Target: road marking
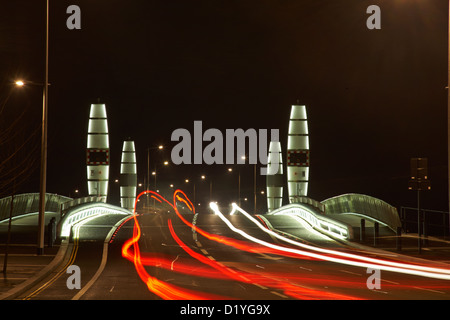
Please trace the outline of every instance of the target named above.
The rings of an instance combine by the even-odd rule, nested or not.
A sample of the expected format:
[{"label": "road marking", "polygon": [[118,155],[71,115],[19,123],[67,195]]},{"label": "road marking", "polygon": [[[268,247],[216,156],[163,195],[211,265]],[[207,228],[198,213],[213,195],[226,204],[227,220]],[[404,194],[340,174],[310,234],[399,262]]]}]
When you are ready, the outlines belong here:
[{"label": "road marking", "polygon": [[262,253],[257,253],[262,257],[260,258],[271,260],[279,260],[284,258],[282,257],[275,257]]},{"label": "road marking", "polygon": [[338,270],[345,273],[356,275],[361,276],[363,275],[357,273],[345,270]]},{"label": "road marking", "polygon": [[[77,253],[78,250],[79,236],[80,225],[76,224],[72,227],[74,227],[74,241],[70,257],[68,261],[65,266],[52,277],[52,278],[37,289],[27,296],[22,299],[25,300],[29,300],[33,297],[37,295],[41,292],[47,288],[57,280],[64,273],[66,273],[67,269],[70,265],[72,265],[75,260]],[[87,220],[83,220],[79,222],[77,223],[79,223]],[[91,220],[88,217],[87,221]]]},{"label": "road marking", "polygon": [[270,291],[271,293],[278,296],[282,298],[288,298],[288,297],[282,294],[275,291]]},{"label": "road marking", "polygon": [[124,221],[130,217],[127,216],[115,224],[106,237],[103,246],[102,260],[100,266],[97,271],[87,284],[71,299],[73,300],[77,300],[91,287],[101,274],[103,271],[105,267],[107,261],[108,249],[108,245],[111,238],[116,228]]},{"label": "road marking", "polygon": [[388,294],[388,292],[379,290],[372,290],[370,291],[380,293],[387,294]]},{"label": "road marking", "polygon": [[307,268],[299,266],[300,269],[303,269],[308,271],[312,271],[312,269]]},{"label": "road marking", "polygon": [[416,287],[412,287],[414,288],[422,290],[424,290],[436,293],[445,294],[447,293],[440,291],[426,288]]},{"label": "road marking", "polygon": [[206,255],[210,255],[209,254],[205,249],[200,249],[201,252]]},{"label": "road marking", "polygon": [[259,284],[255,283],[252,284],[262,289],[268,289],[268,288]]},{"label": "road marking", "polygon": [[171,266],[171,271],[173,271],[173,266],[176,260],[179,258],[180,254],[178,254],[176,258],[172,261]]},{"label": "road marking", "polygon": [[383,279],[379,279],[382,281],[393,284],[397,285],[400,283],[396,282]]}]

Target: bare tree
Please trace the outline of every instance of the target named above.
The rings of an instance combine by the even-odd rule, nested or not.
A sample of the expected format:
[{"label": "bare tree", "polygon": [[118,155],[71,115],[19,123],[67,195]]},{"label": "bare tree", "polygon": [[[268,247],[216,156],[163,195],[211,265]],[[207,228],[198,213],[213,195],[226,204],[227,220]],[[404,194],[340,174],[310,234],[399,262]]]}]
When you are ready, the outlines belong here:
[{"label": "bare tree", "polygon": [[40,142],[39,144],[40,121],[36,119],[35,112],[30,112],[29,102],[22,108],[18,107],[22,101],[26,101],[26,99],[11,99],[13,95],[15,87],[4,85],[3,88],[7,88],[5,97],[1,97],[1,90],[0,93],[0,197],[11,195],[18,188],[26,182],[39,166],[39,159]]}]

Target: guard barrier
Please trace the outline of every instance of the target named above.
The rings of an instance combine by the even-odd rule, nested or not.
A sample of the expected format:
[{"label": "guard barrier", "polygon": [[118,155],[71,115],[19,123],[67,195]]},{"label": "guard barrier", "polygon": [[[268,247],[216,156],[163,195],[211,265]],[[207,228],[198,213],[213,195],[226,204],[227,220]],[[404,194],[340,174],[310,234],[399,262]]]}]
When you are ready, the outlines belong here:
[{"label": "guard barrier", "polygon": [[288,215],[301,218],[309,224],[316,230],[323,233],[337,238],[344,239],[353,239],[353,230],[351,227],[344,223],[336,221],[325,216],[321,213],[316,208],[310,207],[301,203],[292,204],[286,205],[267,214],[270,215]]}]

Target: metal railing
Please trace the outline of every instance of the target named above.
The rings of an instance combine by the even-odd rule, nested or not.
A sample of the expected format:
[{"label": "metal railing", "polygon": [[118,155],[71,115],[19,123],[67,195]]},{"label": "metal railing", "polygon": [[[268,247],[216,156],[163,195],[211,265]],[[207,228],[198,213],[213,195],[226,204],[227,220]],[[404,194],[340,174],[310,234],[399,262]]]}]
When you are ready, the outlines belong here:
[{"label": "metal railing", "polygon": [[69,209],[82,204],[96,202],[100,202],[105,203],[106,201],[106,197],[104,196],[88,196],[86,197],[72,199],[61,204],[60,210],[61,216],[61,218],[66,214]]},{"label": "metal railing", "polygon": [[354,213],[366,216],[383,223],[395,231],[401,224],[400,218],[396,208],[381,200],[370,196],[359,194],[346,194],[339,196],[322,201],[325,206],[325,213],[328,214]]},{"label": "metal railing", "polygon": [[[4,220],[9,219],[10,214],[12,218],[27,214],[39,212],[39,193],[26,193],[7,197],[0,199],[0,221]],[[55,194],[46,193],[45,210],[47,212],[59,212],[62,204],[72,200],[71,198]],[[11,203],[11,198],[14,198],[13,203]]]},{"label": "metal railing", "polygon": [[342,222],[333,219],[326,216],[317,208],[315,209],[302,203],[291,203],[293,204],[286,205],[270,212],[268,215],[286,215],[300,218],[309,223],[312,227],[320,232],[336,237],[343,239],[353,239],[353,229],[348,225]]},{"label": "metal railing", "polygon": [[[449,212],[435,210],[425,209],[420,209],[421,233],[425,236],[429,235],[438,236],[442,236],[446,237],[450,235],[449,228]],[[402,224],[402,228],[405,233],[417,233],[418,229],[418,209],[410,207],[400,207],[400,217]]]}]

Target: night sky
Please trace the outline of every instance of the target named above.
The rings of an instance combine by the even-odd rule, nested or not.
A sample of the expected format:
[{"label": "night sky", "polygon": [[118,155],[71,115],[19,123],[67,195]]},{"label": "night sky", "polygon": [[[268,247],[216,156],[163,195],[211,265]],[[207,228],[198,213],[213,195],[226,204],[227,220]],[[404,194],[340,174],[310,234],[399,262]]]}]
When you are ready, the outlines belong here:
[{"label": "night sky", "polygon": [[[49,105],[48,192],[72,196],[76,188],[85,196],[87,192],[85,153],[90,104],[99,100],[107,106],[111,152],[110,181],[119,177],[122,141],[129,137],[136,141],[139,181],[143,182],[147,172],[147,148],[163,144],[167,146],[163,155],[151,154],[151,167],[155,161],[170,160],[171,134],[176,128],[185,128],[193,133],[193,121],[202,120],[204,129],[279,129],[282,146],[286,147],[290,106],[298,102],[307,106],[309,122],[311,157],[309,196],[320,201],[336,195],[352,192],[371,195],[398,207],[416,205],[416,193],[407,190],[411,157],[428,157],[432,191],[422,193],[422,207],[448,211],[447,181],[447,91],[448,1],[390,0],[381,1],[347,0],[157,0],[114,0],[80,1],[50,0]],[[45,0],[0,0],[0,99],[5,106],[0,124],[4,127],[22,111],[20,130],[34,136],[34,154],[39,157],[39,146],[42,94],[39,87],[13,88],[11,81],[21,78],[43,83],[44,76]],[[237,200],[237,171],[241,170],[243,195],[253,199],[253,165],[234,166],[234,174],[227,173],[228,165],[176,165],[161,170],[161,186],[173,183],[190,194],[193,186],[184,184],[184,179],[198,179],[202,173],[213,181],[213,197],[224,202]],[[77,4],[81,10],[81,30],[70,30],[66,28],[67,6]],[[381,8],[381,30],[370,30],[366,28],[367,7],[374,4]],[[20,185],[20,192],[39,192],[39,160],[33,174]],[[111,201],[118,203],[119,185],[110,182]],[[197,181],[197,191],[209,196],[209,185]],[[265,177],[257,176],[258,192],[265,189]],[[263,197],[259,195],[259,206],[264,207]]]}]

